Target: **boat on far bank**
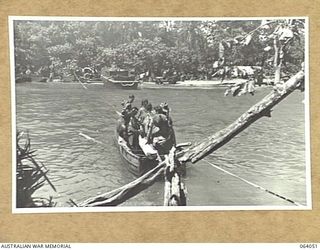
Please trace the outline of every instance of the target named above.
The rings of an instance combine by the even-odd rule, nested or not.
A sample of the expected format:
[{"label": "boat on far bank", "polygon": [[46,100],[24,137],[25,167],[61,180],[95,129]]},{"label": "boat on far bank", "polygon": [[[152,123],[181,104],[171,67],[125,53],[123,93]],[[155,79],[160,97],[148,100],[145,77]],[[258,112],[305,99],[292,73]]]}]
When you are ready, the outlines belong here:
[{"label": "boat on far bank", "polygon": [[101,74],[101,78],[103,82],[105,87],[110,87],[124,89],[129,89],[133,90],[138,89],[138,88],[140,81],[136,80],[136,75],[135,77],[134,71],[131,71],[123,69],[104,69]]}]

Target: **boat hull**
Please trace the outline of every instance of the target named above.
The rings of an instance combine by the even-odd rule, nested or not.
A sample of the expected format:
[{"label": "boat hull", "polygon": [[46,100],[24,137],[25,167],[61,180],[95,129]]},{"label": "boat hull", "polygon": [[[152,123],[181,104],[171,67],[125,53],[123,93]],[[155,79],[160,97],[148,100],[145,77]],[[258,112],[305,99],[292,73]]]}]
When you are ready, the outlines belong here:
[{"label": "boat hull", "polygon": [[139,85],[139,81],[116,81],[104,76],[101,77],[101,78],[103,82],[105,87],[109,87],[113,88],[124,89],[137,90]]},{"label": "boat hull", "polygon": [[127,145],[123,138],[119,137],[117,133],[116,132],[115,139],[115,143],[119,151],[122,160],[127,169],[136,176],[140,176],[144,174],[144,173],[157,166],[158,162],[156,159],[149,159],[141,153],[134,153]]}]

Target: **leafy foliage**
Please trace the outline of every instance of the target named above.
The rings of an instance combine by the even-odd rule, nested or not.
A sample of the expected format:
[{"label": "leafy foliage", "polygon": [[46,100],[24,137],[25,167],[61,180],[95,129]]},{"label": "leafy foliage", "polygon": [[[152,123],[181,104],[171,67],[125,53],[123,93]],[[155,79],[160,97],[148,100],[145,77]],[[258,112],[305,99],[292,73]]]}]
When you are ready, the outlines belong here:
[{"label": "leafy foliage", "polygon": [[[42,163],[40,164],[34,159],[34,155],[35,151],[31,149],[31,145],[29,136],[27,134],[26,138],[23,138],[23,133],[19,132],[17,134],[17,142],[16,157],[17,161],[16,176],[16,186],[17,190],[16,194],[17,208],[43,207],[52,207],[56,204],[52,201],[52,197],[48,198],[39,198],[33,197],[34,192],[42,187],[46,181],[56,192],[55,188],[46,175],[48,171]],[[22,142],[24,139],[24,143]]]},{"label": "leafy foliage", "polygon": [[[263,29],[255,30],[262,25],[260,20],[216,21],[207,21],[92,21],[88,22],[80,21],[15,21],[14,27],[16,74],[23,72],[28,68],[33,72],[45,76],[49,76],[50,66],[55,69],[57,75],[70,74],[70,70],[79,67],[94,67],[99,70],[106,66],[114,66],[135,69],[137,73],[143,73],[148,71],[151,75],[161,75],[163,71],[169,68],[182,74],[203,75],[210,77],[213,72],[213,64],[224,54],[224,65],[246,65],[272,67],[272,57],[274,50],[271,37],[276,26],[284,23],[283,20],[275,20],[271,22],[262,20],[267,23]],[[291,24],[294,35],[298,38],[288,44],[284,61],[285,68],[288,73],[294,73],[303,60],[303,46],[304,41],[302,32],[304,20],[293,20]],[[263,49],[270,47],[268,51]]]}]

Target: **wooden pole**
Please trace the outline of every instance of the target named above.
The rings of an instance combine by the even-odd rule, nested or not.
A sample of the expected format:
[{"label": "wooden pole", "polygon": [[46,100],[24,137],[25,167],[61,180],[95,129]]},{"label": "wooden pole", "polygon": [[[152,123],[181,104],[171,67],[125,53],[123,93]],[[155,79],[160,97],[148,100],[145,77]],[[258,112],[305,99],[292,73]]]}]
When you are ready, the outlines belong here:
[{"label": "wooden pole", "polygon": [[168,206],[169,205],[169,201],[171,196],[171,182],[169,180],[167,172],[170,171],[170,167],[169,156],[165,156],[166,167],[165,168],[164,174],[165,178],[164,189],[164,206]]},{"label": "wooden pole", "polygon": [[166,157],[167,167],[166,165],[165,174],[165,189],[164,206],[185,206],[186,204],[186,194],[185,190],[184,185],[182,182],[182,179],[180,175],[177,163],[175,159],[175,153],[176,149],[173,147],[170,151],[169,156]]}]

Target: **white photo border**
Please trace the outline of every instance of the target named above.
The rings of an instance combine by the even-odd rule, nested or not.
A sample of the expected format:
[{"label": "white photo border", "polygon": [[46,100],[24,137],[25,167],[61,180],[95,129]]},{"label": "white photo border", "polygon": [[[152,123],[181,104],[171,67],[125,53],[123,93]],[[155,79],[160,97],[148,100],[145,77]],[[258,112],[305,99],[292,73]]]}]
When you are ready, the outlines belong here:
[{"label": "white photo border", "polygon": [[[11,97],[12,137],[12,213],[54,213],[97,212],[148,212],[195,211],[219,211],[276,210],[312,210],[312,195],[311,156],[310,131],[311,127],[310,120],[310,103],[309,60],[309,17],[305,16],[291,16],[273,17],[269,16],[259,17],[94,17],[48,16],[8,16],[9,32],[10,66]],[[201,21],[220,20],[232,21],[241,20],[288,19],[305,19],[305,89],[304,93],[305,115],[305,159],[306,169],[305,173],[306,181],[306,201],[307,205],[303,206],[213,206],[184,206],[176,207],[154,206],[106,207],[61,207],[39,208],[17,208],[16,193],[16,103],[15,76],[14,41],[14,21],[104,21],[162,21],[166,20],[181,21]]]}]

